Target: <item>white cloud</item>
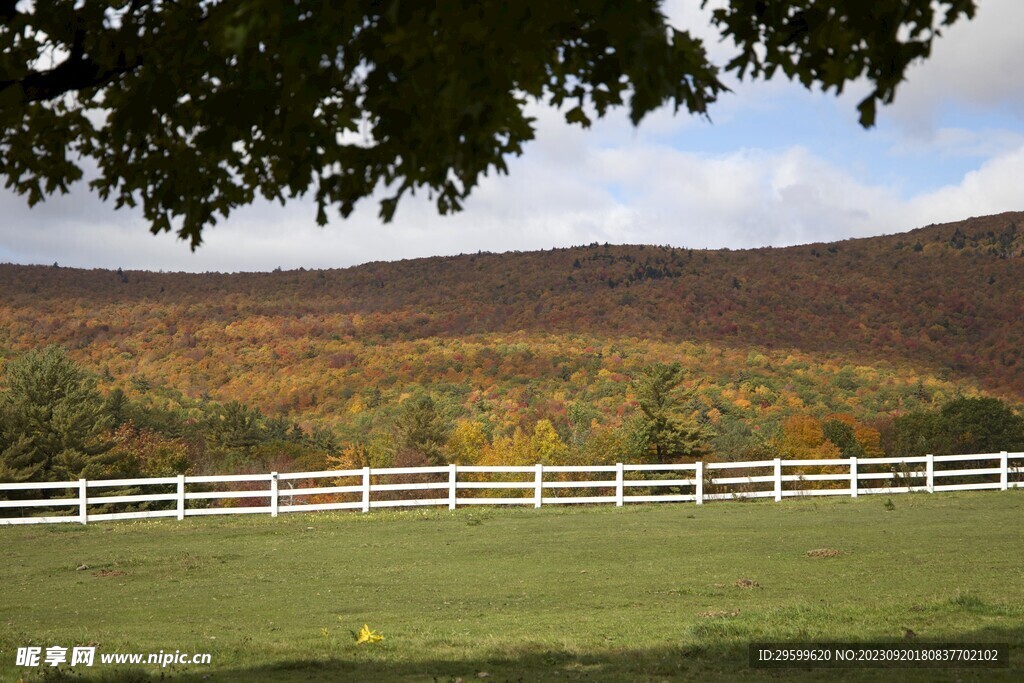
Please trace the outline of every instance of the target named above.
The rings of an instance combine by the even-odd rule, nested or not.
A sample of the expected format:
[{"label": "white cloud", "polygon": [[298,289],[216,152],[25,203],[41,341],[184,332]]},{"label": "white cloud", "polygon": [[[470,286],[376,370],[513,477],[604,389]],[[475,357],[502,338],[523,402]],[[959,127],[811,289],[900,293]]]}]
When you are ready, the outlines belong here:
[{"label": "white cloud", "polygon": [[695,247],[751,247],[772,244],[777,246],[852,236],[878,230],[878,218],[863,207],[895,204],[896,196],[887,189],[864,185],[801,147],[770,153],[752,149],[719,156],[694,155],[663,147],[650,147],[640,150],[607,152],[615,160],[607,165],[619,170],[613,181],[627,187],[634,205],[644,207],[636,213],[634,231],[645,235],[649,241]]},{"label": "white cloud", "polygon": [[995,157],[1024,145],[1024,133],[1013,130],[984,128],[977,130],[954,127],[942,127],[934,130],[929,138],[925,139],[919,136],[901,138],[892,146],[891,151],[898,155],[912,156],[927,153],[937,154],[942,157],[965,157],[986,158]]},{"label": "white cloud", "polygon": [[844,169],[818,157],[802,146],[772,153],[750,150],[714,157],[689,154],[665,147],[609,151],[602,167],[618,169],[612,180],[629,187],[633,206],[644,207],[636,213],[632,232],[644,234],[648,241],[696,247],[753,247],[768,244],[780,246],[819,241],[827,241],[905,231],[922,225],[1023,209],[1018,180],[1024,176],[1024,144],[986,161],[955,184],[903,198],[894,186],[863,183]]},{"label": "white cloud", "polygon": [[1021,192],[1021,180],[1024,176],[1024,144],[1016,149],[986,161],[977,169],[966,174],[960,183],[926,192],[911,199],[903,209],[908,220],[913,220],[918,225],[948,221],[950,216],[979,216],[1024,209]]},{"label": "white cloud", "polygon": [[957,104],[967,108],[986,108],[1004,111],[1024,120],[1024,71],[1021,67],[1021,37],[1024,33],[1024,3],[1019,0],[985,0],[980,2],[976,17],[970,21],[962,21],[945,30],[943,36],[934,43],[930,58],[911,67],[907,73],[907,81],[898,89],[895,104],[887,110],[895,120],[905,126],[907,134],[931,135],[936,113],[945,105]]}]

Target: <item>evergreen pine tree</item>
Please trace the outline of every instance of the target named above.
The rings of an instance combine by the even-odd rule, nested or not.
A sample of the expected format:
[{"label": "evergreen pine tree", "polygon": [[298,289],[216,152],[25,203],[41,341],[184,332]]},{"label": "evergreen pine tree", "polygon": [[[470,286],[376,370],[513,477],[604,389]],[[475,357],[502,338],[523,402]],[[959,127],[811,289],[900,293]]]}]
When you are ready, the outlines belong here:
[{"label": "evergreen pine tree", "polygon": [[633,383],[640,411],[632,437],[635,450],[644,457],[660,463],[676,462],[683,458],[695,458],[703,454],[705,436],[700,426],[686,416],[683,411],[686,403],[693,395],[693,390],[681,390],[680,386],[683,380],[683,368],[677,363],[669,364],[660,363],[644,367]]},{"label": "evergreen pine tree", "polygon": [[5,375],[6,391],[0,395],[0,479],[7,481],[45,480],[54,481],[101,475],[110,463],[105,456],[113,444],[105,438],[113,422],[103,399],[96,389],[96,380],[78,366],[58,346],[30,352],[8,364]]}]

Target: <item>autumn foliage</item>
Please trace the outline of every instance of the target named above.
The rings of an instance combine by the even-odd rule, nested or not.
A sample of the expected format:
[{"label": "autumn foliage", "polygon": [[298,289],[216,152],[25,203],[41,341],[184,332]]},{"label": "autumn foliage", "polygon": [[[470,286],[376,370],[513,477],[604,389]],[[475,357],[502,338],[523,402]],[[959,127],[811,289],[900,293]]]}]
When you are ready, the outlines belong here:
[{"label": "autumn foliage", "polygon": [[[230,274],[149,273],[0,265],[0,363],[9,366],[30,351],[58,344],[90,378],[108,409],[88,444],[130,458],[139,471],[152,473],[376,467],[397,464],[578,464],[692,459],[698,455],[722,459],[868,457],[966,441],[932,428],[925,418],[955,400],[992,396],[1013,416],[1024,398],[1024,327],[1018,323],[1024,292],[1018,273],[1024,240],[1017,226],[1024,214],[1004,214],[883,237],[780,249],[702,251],[661,247],[595,245],[533,253],[481,254],[366,265],[342,270]],[[658,412],[640,378],[652,367],[676,367],[672,410]]]}]

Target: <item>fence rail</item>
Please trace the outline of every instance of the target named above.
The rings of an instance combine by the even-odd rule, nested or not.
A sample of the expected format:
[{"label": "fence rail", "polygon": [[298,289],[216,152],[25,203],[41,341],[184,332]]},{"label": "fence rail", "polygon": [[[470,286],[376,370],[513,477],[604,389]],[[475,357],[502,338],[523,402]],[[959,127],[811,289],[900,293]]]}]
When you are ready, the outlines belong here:
[{"label": "fence rail", "polygon": [[703,502],[720,500],[838,495],[855,497],[859,495],[974,490],[1005,490],[1024,486],[1024,453],[1003,453],[892,458],[774,460],[677,464],[622,464],[594,466],[458,466],[357,469],[333,471],[173,477],[55,482],[0,483],[0,525],[97,521],[230,514],[268,514],[276,518],[280,513],[424,506],[456,507],[474,505],[614,504],[664,502]]}]

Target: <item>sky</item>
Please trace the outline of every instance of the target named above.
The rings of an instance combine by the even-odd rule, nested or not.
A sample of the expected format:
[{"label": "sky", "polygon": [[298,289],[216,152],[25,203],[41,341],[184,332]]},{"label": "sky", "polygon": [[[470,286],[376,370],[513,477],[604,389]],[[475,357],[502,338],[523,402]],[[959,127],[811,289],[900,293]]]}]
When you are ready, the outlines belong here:
[{"label": "sky", "polygon": [[[1018,36],[1024,35],[1024,1],[981,0],[976,19],[947,28],[928,61],[911,66],[892,106],[880,108],[876,127],[866,130],[858,126],[856,106],[867,90],[855,86],[838,98],[777,78],[769,82],[727,81],[731,88],[710,110],[711,121],[667,110],[656,110],[634,129],[624,111],[613,113],[587,130],[565,124],[561,113],[543,105],[531,105],[538,132],[521,157],[509,159],[509,175],[488,175],[455,216],[440,216],[424,196],[403,200],[392,224],[381,224],[374,201],[363,201],[348,220],[334,215],[326,228],[316,226],[314,202],[294,199],[286,207],[262,202],[240,210],[204,234],[204,244],[195,252],[171,234],[152,236],[141,214],[100,201],[79,182],[70,193],[29,209],[24,198],[0,188],[0,262],[84,267],[203,272],[345,267],[362,263],[464,253],[538,250],[593,243],[672,245],[693,248],[781,246],[903,232],[929,224],[1024,209],[1024,77]],[[697,0],[680,0],[664,5],[673,24],[705,38],[712,60],[723,65],[732,51],[718,40]]]}]

